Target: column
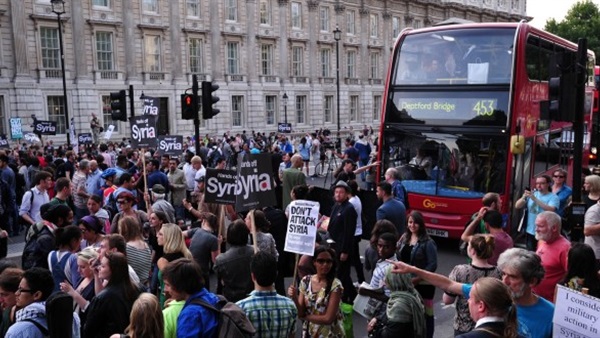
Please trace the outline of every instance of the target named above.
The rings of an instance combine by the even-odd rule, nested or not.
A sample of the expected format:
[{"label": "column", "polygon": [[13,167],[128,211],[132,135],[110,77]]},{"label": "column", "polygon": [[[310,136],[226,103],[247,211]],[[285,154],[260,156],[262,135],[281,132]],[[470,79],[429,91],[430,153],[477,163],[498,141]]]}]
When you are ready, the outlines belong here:
[{"label": "column", "polygon": [[261,49],[256,43],[256,26],[258,21],[256,19],[256,0],[246,0],[246,19],[245,21],[247,33],[246,53],[247,63],[246,61],[247,77],[247,83],[254,83],[258,82],[258,70],[259,68],[256,57],[257,53],[256,51]]},{"label": "column", "polygon": [[[172,83],[175,83],[183,78],[183,65],[186,63],[182,61],[182,56],[183,54],[181,45],[182,29],[169,29],[170,37],[171,59],[171,65]],[[182,25],[180,15],[179,1],[169,1],[169,13],[170,17],[169,22],[169,27],[181,27]]]}]

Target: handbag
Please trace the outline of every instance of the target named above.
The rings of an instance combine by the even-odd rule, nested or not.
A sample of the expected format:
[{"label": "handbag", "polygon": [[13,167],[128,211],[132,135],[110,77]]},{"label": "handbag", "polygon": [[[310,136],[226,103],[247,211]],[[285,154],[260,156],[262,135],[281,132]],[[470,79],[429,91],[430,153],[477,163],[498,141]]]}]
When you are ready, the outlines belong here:
[{"label": "handbag", "polygon": [[344,303],[342,302],[340,306],[344,319],[343,320],[343,326],[346,338],[353,338],[353,305],[351,304]]}]

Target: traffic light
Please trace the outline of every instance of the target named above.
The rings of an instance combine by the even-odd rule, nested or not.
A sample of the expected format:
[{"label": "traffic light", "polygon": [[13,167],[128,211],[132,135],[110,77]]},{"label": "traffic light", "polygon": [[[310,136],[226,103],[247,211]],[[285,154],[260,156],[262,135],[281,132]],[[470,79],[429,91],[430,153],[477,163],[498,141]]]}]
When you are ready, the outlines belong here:
[{"label": "traffic light", "polygon": [[197,97],[192,94],[186,94],[181,94],[182,116],[183,119],[188,120],[194,120],[198,115],[198,104]]},{"label": "traffic light", "polygon": [[559,77],[550,77],[548,84],[549,98],[548,110],[550,119],[560,121],[573,121],[575,113],[576,95],[576,90],[577,86],[576,81],[576,72],[563,72]]},{"label": "traffic light", "polygon": [[218,85],[207,81],[202,81],[202,115],[203,119],[210,119],[218,114],[221,111],[211,106],[216,103],[221,99],[217,96],[213,96],[213,92],[217,91],[220,87]]},{"label": "traffic light", "polygon": [[114,121],[127,121],[127,113],[126,90],[121,90],[118,92],[111,92],[110,94],[111,116]]}]

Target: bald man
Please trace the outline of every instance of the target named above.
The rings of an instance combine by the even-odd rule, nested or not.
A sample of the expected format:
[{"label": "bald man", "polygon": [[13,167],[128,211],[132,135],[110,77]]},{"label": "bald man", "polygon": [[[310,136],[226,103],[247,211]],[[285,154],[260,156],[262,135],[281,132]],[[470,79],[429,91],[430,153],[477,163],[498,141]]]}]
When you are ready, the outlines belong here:
[{"label": "bald man", "polygon": [[293,187],[297,185],[306,185],[306,177],[301,170],[303,165],[303,161],[301,155],[296,154],[291,157],[291,167],[284,170],[282,176],[282,209],[284,210],[291,201],[290,193]]}]

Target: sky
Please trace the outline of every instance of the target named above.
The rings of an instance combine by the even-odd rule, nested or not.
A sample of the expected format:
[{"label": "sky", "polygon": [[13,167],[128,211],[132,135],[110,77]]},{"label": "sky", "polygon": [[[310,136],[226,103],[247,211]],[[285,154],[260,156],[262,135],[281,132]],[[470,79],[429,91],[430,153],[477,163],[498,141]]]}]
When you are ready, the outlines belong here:
[{"label": "sky", "polygon": [[[560,22],[564,17],[568,11],[578,0],[527,0],[527,15],[534,18],[531,22],[532,25],[539,28],[543,28],[548,19],[553,18]],[[600,6],[600,0],[591,0],[595,3]]]}]

